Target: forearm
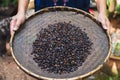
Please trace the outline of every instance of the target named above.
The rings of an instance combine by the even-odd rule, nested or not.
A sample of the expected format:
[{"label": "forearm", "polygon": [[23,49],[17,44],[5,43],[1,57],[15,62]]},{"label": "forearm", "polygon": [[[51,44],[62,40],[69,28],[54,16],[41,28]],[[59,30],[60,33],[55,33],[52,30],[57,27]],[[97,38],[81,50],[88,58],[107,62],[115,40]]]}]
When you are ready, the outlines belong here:
[{"label": "forearm", "polygon": [[25,14],[28,6],[29,0],[18,0],[18,14]]},{"label": "forearm", "polygon": [[107,30],[111,30],[109,29],[113,26],[110,24],[110,22],[106,15],[106,0],[95,0],[96,4],[97,4],[98,14],[98,18],[97,18],[101,23],[103,28]]},{"label": "forearm", "polygon": [[106,15],[106,0],[95,0],[95,1],[97,5],[98,12],[101,14]]}]

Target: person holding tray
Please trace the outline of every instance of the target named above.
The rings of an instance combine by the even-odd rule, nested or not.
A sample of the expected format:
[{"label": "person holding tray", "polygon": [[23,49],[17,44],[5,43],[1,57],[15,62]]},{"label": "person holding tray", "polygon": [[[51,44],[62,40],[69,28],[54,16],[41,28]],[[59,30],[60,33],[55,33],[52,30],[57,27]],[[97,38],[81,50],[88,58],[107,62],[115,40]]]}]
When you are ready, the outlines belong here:
[{"label": "person holding tray", "polygon": [[[37,11],[43,8],[47,7],[56,6],[56,5],[59,6],[67,6],[76,8],[81,9],[87,12],[89,12],[90,2],[90,0],[36,0],[34,1],[35,5],[35,11]],[[18,0],[18,11],[17,13],[13,18],[10,24],[10,29],[11,35],[12,35],[14,31],[18,30],[21,24],[23,24],[26,18],[26,11],[28,6],[29,0]],[[97,4],[98,14],[98,18],[97,18],[101,23],[104,29],[108,29],[107,30],[111,28],[111,26],[110,22],[107,17],[106,14],[106,0],[95,0],[96,4]]]}]

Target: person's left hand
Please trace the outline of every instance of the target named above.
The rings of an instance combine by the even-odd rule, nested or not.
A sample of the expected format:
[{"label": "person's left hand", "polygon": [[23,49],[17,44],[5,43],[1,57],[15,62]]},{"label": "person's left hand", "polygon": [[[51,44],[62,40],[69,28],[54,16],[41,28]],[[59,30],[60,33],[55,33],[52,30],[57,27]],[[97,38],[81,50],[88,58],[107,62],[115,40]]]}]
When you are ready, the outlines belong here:
[{"label": "person's left hand", "polygon": [[107,30],[109,30],[107,31],[111,34],[114,33],[115,30],[112,26],[107,16],[99,13],[98,15],[98,19],[101,23],[103,28]]},{"label": "person's left hand", "polygon": [[109,30],[111,26],[110,22],[107,17],[107,16],[99,13],[98,15],[98,19],[101,23],[104,29]]}]

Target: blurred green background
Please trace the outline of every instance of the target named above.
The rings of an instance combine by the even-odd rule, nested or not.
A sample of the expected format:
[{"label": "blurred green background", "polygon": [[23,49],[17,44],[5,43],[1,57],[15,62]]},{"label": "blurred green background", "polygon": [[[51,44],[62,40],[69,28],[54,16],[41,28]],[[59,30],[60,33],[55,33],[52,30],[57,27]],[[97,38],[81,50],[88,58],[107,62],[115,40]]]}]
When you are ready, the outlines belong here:
[{"label": "blurred green background", "polygon": [[3,7],[14,5],[17,5],[18,0],[0,0],[0,6]]}]

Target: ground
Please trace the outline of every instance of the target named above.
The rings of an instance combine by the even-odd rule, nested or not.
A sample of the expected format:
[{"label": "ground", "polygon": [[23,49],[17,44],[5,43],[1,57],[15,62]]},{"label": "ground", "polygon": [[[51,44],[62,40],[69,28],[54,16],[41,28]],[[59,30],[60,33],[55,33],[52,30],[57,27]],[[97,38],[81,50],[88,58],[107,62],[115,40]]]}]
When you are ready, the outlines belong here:
[{"label": "ground", "polygon": [[17,65],[13,59],[12,56],[3,56],[5,57],[0,57],[0,80],[38,80],[34,78],[21,70]]}]

